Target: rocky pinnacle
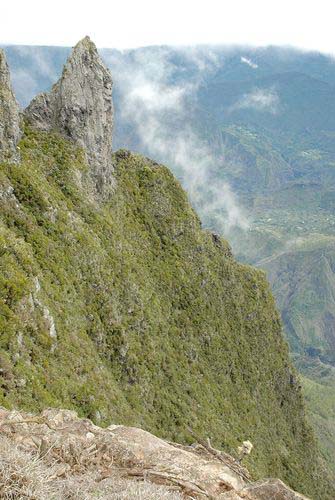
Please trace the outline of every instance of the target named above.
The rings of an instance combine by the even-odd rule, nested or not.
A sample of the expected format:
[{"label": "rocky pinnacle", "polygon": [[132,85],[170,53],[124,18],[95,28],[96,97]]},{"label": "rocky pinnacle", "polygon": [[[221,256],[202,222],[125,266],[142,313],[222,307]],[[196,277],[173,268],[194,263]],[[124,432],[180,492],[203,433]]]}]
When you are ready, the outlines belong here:
[{"label": "rocky pinnacle", "polygon": [[90,167],[90,172],[98,191],[103,192],[107,186],[112,184],[112,142],[113,120],[112,87],[112,78],[110,72],[105,66],[100,57],[94,44],[88,37],[84,37],[74,48],[64,67],[62,76],[49,93],[39,94],[30,104],[25,111],[25,115],[32,126],[48,131],[54,130],[59,132],[64,136],[85,149]]},{"label": "rocky pinnacle", "polygon": [[4,52],[0,48],[0,161],[6,160],[17,161],[19,157],[17,146],[21,134],[20,127],[20,112],[18,104],[13,93],[10,79],[10,75]]}]

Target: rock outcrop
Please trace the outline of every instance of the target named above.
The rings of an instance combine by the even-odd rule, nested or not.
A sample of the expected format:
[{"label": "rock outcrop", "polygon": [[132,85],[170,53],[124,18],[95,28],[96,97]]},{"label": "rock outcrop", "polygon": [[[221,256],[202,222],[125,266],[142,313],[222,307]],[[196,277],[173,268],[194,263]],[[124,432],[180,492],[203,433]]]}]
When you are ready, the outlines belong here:
[{"label": "rock outcrop", "polygon": [[308,499],[300,494],[287,487],[287,485],[278,479],[267,479],[263,481],[258,481],[245,487],[243,491],[247,494],[246,498],[250,498],[252,500],[267,500],[271,499],[286,500],[299,500]]},{"label": "rock outcrop", "polygon": [[[175,499],[180,498],[237,500],[241,499],[258,500],[302,500],[306,498],[290,489],[279,479],[270,479],[253,483],[244,479],[230,467],[228,463],[238,465],[234,459],[223,453],[226,463],[220,461],[220,453],[215,457],[200,445],[184,446],[168,443],[141,429],[116,425],[112,425],[103,430],[87,419],[79,419],[74,411],[51,409],[44,410],[39,416],[0,408],[0,418],[2,457],[0,461],[0,492],[5,493],[7,498],[11,498],[11,487],[19,497],[25,498],[26,489],[30,487],[30,493],[37,493],[33,489],[40,488],[38,498],[74,498],[71,494],[75,489],[78,494],[77,498],[121,498],[125,499],[138,498],[149,499],[158,498]],[[138,495],[134,494],[134,484],[138,481],[153,485]],[[28,469],[23,457],[18,454],[26,454],[26,459],[39,470],[37,475],[33,466]],[[119,488],[119,480],[123,481],[123,497],[117,495],[115,488]],[[9,478],[15,468],[15,484],[11,485]],[[46,492],[40,491],[44,480]],[[34,480],[38,475],[38,481]]]},{"label": "rock outcrop", "polygon": [[112,141],[113,119],[112,86],[112,78],[110,72],[105,66],[100,57],[94,44],[88,37],[84,37],[74,48],[64,67],[61,78],[53,87],[50,93],[43,93],[34,98],[25,111],[25,115],[32,126],[47,131],[58,130],[62,135],[76,143],[86,151],[92,177],[99,192],[104,191],[107,185],[112,184]]},{"label": "rock outcrop", "polygon": [[19,155],[17,145],[21,135],[20,126],[20,112],[18,104],[13,93],[10,79],[10,75],[4,52],[1,48],[0,50],[0,161],[7,160],[16,161],[19,159]]}]

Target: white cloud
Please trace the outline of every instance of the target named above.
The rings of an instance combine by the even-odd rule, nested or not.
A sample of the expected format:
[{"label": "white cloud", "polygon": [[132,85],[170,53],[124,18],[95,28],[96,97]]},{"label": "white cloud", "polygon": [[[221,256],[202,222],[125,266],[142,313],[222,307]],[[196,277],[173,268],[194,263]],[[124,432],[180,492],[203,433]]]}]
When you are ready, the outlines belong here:
[{"label": "white cloud", "polygon": [[185,56],[189,62],[193,63],[197,68],[199,72],[207,71],[211,71],[220,66],[220,63],[222,66],[222,61],[220,61],[219,54],[214,49],[209,46],[189,46],[185,47],[178,47],[178,53]]},{"label": "white cloud", "polygon": [[44,86],[48,81],[52,85],[60,76],[56,70],[56,66],[55,63],[49,55],[39,48],[26,47],[22,46],[17,46],[12,49],[12,56],[14,59],[18,57],[18,61],[25,61],[20,65],[19,63],[15,64],[10,68],[11,72],[11,76],[16,96],[19,102],[25,107],[37,93],[41,91],[41,81],[43,81]]},{"label": "white cloud", "polygon": [[165,109],[178,108],[183,97],[187,89],[182,87],[170,87],[164,84],[158,84],[155,82],[148,82],[143,76],[137,77],[137,85],[130,89],[127,97],[134,106],[138,105],[143,107],[144,106],[148,113],[153,112],[161,111]]},{"label": "white cloud", "polygon": [[251,67],[251,68],[256,69],[258,68],[258,64],[254,63],[251,59],[247,58],[248,57],[241,56],[241,62],[246,64]]},{"label": "white cloud", "polygon": [[249,93],[244,94],[239,101],[232,106],[230,110],[241,109],[252,109],[263,112],[268,112],[274,114],[278,113],[279,109],[280,100],[278,95],[275,89],[273,88],[264,89],[260,88],[256,88]]},{"label": "white cloud", "polygon": [[39,89],[38,83],[33,76],[26,71],[20,68],[15,70],[11,70],[11,78],[15,91],[15,95],[19,103],[23,103],[24,108],[32,98],[38,93]]},{"label": "white cloud", "polygon": [[[118,86],[122,88],[121,101],[118,107],[123,116],[123,121],[134,125],[141,142],[140,149],[169,166],[177,173],[192,202],[202,219],[212,224],[217,231],[228,234],[231,228],[238,227],[245,229],[249,226],[247,218],[229,184],[224,180],[213,179],[211,173],[215,168],[215,160],[208,146],[198,134],[189,119],[187,100],[190,94],[195,96],[195,91],[202,78],[215,69],[216,63],[215,57],[207,57],[185,49],[183,55],[203,70],[197,73],[197,80],[192,80],[183,85],[169,84],[173,70],[173,64],[169,59],[169,52],[161,49],[159,57],[153,57],[150,49],[133,53],[133,64],[124,65],[118,69]],[[111,65],[112,61],[106,54],[105,58]]]}]

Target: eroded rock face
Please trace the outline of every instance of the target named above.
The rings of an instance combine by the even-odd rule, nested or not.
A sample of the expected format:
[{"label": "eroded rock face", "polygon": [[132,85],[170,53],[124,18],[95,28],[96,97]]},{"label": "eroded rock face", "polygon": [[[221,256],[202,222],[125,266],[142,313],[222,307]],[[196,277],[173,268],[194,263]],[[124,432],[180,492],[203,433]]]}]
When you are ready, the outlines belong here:
[{"label": "eroded rock face", "polygon": [[112,184],[112,142],[113,120],[112,87],[112,78],[110,73],[103,63],[93,42],[87,36],[75,46],[64,67],[61,78],[53,87],[50,93],[39,94],[30,104],[25,111],[25,115],[30,123],[35,127],[47,131],[55,130],[85,149],[90,167],[91,175],[99,192],[103,191],[107,185]]},{"label": "eroded rock face", "polygon": [[15,161],[19,161],[19,155],[17,145],[21,135],[20,126],[20,110],[12,89],[9,70],[5,56],[4,51],[0,48],[0,161],[6,160]]}]

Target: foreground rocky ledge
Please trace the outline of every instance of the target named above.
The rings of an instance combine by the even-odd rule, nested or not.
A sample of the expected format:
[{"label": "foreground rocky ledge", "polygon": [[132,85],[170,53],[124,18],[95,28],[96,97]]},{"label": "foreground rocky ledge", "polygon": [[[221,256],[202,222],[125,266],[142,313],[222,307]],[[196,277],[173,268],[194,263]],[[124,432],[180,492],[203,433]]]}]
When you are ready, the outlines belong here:
[{"label": "foreground rocky ledge", "polygon": [[204,443],[191,447],[169,443],[141,429],[116,425],[112,425],[104,429],[96,426],[89,419],[80,419],[75,412],[67,410],[46,409],[39,416],[0,408],[0,443],[2,451],[0,459],[0,498],[65,499],[88,499],[92,498],[119,499],[178,499],[185,498],[236,499],[297,500],[306,498],[290,489],[278,479],[269,479],[253,483],[248,478],[248,472],[231,457],[225,454],[220,455]]}]

